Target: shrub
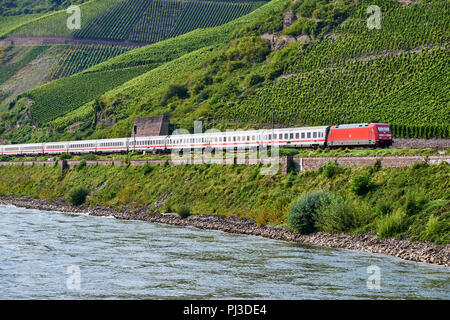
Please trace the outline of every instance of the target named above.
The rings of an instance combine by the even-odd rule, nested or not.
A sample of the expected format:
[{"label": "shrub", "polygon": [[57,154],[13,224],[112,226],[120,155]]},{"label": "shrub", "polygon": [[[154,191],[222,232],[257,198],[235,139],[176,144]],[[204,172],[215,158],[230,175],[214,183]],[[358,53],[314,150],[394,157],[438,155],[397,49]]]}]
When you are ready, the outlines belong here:
[{"label": "shrub", "polygon": [[1,155],[0,158],[0,162],[6,162],[11,161],[11,157],[7,155]]},{"label": "shrub", "polygon": [[60,160],[65,160],[70,159],[72,158],[72,154],[68,152],[65,152],[60,155]]},{"label": "shrub", "polygon": [[424,229],[420,234],[421,240],[432,241],[442,245],[449,243],[450,239],[450,225],[445,218],[441,219],[440,220],[440,216],[430,215]]},{"label": "shrub", "polygon": [[328,192],[324,191],[310,191],[298,199],[296,203],[292,206],[288,217],[288,221],[289,225],[293,231],[302,234],[306,234],[311,233],[316,231],[316,223],[318,211],[321,209],[324,204],[328,204],[330,201],[330,197]]},{"label": "shrub", "polygon": [[73,188],[69,195],[67,200],[69,204],[73,205],[74,206],[79,206],[83,204],[86,200],[86,198],[89,193],[89,192],[86,188],[82,187],[78,187],[74,189]]},{"label": "shrub", "polygon": [[191,215],[191,211],[190,210],[187,206],[183,205],[177,208],[177,213],[180,217],[180,218],[184,219],[190,216]]},{"label": "shrub", "polygon": [[367,173],[359,175],[358,175],[353,178],[351,185],[351,191],[357,195],[362,196],[369,192],[372,187],[371,178],[371,176]]},{"label": "shrub", "polygon": [[83,159],[83,161],[82,159],[76,167],[76,170],[81,170],[86,167],[86,160]]},{"label": "shrub", "polygon": [[398,235],[404,231],[407,227],[406,218],[406,214],[401,210],[397,210],[392,214],[385,216],[378,221],[377,228],[377,233],[379,237],[383,238],[392,237]]},{"label": "shrub", "polygon": [[325,177],[330,178],[331,178],[338,173],[339,173],[340,169],[340,168],[336,161],[334,162],[329,161],[326,165],[320,168],[321,172]]},{"label": "shrub", "polygon": [[167,89],[163,96],[163,104],[166,104],[171,98],[176,97],[182,99],[188,98],[189,97],[189,93],[187,87],[183,85],[173,84],[167,88]]},{"label": "shrub", "polygon": [[143,171],[144,175],[146,175],[152,172],[153,170],[153,166],[149,165],[151,164],[147,162],[143,167]]},{"label": "shrub", "polygon": [[318,215],[316,225],[319,230],[330,233],[336,233],[345,232],[350,230],[356,226],[355,208],[353,207],[351,203],[340,197],[333,197],[329,203],[323,207]]},{"label": "shrub", "polygon": [[408,216],[416,214],[420,212],[428,201],[423,195],[419,195],[417,196],[413,194],[408,194],[406,199],[405,208],[405,212]]},{"label": "shrub", "polygon": [[97,160],[97,158],[95,154],[90,153],[85,155],[81,158],[88,161],[93,161]]}]

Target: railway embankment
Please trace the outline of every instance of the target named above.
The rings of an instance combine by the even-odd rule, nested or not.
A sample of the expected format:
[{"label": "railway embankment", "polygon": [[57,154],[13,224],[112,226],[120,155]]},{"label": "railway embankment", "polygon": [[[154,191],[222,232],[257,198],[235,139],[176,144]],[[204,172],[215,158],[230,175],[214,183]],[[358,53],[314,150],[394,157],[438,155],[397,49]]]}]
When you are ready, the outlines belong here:
[{"label": "railway embankment", "polygon": [[[359,167],[372,166],[378,161],[381,168],[410,167],[416,163],[421,163],[426,162],[432,165],[437,165],[442,162],[446,162],[450,164],[450,154],[434,155],[398,155],[376,156],[304,156],[283,156],[278,159],[281,166],[281,174],[287,174],[291,168],[299,172],[308,171],[314,171],[330,162],[335,162],[339,165],[345,167]],[[103,165],[126,166],[143,166],[147,164],[154,166],[167,164],[175,166],[189,164],[201,165],[206,163],[213,164],[229,165],[238,164],[246,165],[265,164],[271,164],[271,158],[258,159],[238,157],[233,159],[208,158],[207,160],[202,158],[193,158],[188,161],[185,159],[159,159],[137,160],[124,161],[118,160],[90,160],[85,161],[87,166]],[[34,166],[32,165],[44,166],[53,165],[54,163],[50,161],[7,161],[5,162],[0,162],[0,166],[12,165],[19,166]],[[59,167],[66,166],[71,169],[79,165],[82,160],[69,160],[65,162],[61,161],[58,162]]]},{"label": "railway embankment", "polygon": [[147,213],[146,207],[133,211],[127,208],[120,210],[101,206],[89,207],[84,206],[76,207],[68,205],[64,199],[54,199],[51,204],[47,200],[27,198],[2,197],[0,201],[1,205],[13,205],[24,208],[72,213],[82,213],[94,216],[111,216],[118,219],[131,220],[136,220],[180,226],[223,231],[233,233],[257,236],[284,241],[294,242],[303,245],[317,246],[340,249],[347,249],[394,256],[405,260],[449,266],[450,262],[450,245],[440,247],[428,242],[412,242],[405,239],[380,239],[376,234],[331,234],[322,232],[306,235],[297,234],[284,227],[275,227],[264,225],[257,225],[254,220],[245,218],[239,219],[235,217],[226,217],[222,215],[193,215],[183,219],[176,214]]}]

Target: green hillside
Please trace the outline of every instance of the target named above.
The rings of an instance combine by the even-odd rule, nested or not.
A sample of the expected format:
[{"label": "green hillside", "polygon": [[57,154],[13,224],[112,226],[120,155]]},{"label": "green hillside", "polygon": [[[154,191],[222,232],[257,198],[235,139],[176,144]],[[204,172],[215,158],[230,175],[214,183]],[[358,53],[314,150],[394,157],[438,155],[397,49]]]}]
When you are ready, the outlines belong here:
[{"label": "green hillside", "polygon": [[[272,112],[277,126],[318,125],[348,122],[381,121],[390,123],[398,136],[449,137],[450,112],[448,95],[449,77],[449,53],[447,44],[450,10],[441,0],[424,0],[406,5],[393,0],[359,1],[327,0],[274,0],[247,15],[221,26],[196,30],[180,36],[126,52],[71,76],[66,82],[61,79],[22,94],[12,107],[11,114],[0,115],[4,122],[0,135],[12,141],[37,141],[46,138],[56,139],[116,137],[129,135],[135,117],[168,114],[179,127],[191,129],[195,120],[204,120],[206,128],[257,128],[271,126]],[[369,29],[366,23],[370,15],[366,11],[370,5],[378,5],[382,11],[381,29]],[[175,31],[172,14],[178,9],[174,5],[165,20]],[[30,106],[32,120],[18,115],[26,110]],[[108,85],[110,72],[117,72],[113,86]],[[81,90],[87,81],[93,84],[91,90]],[[126,71],[129,67],[139,71],[131,76]],[[189,95],[176,95],[178,88]],[[21,118],[19,128],[15,120]]]}]

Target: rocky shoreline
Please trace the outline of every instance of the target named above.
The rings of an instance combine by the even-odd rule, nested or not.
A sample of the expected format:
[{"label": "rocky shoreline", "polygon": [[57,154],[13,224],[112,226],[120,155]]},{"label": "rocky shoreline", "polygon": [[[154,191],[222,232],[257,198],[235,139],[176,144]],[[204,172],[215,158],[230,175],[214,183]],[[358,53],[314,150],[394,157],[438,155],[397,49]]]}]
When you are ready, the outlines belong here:
[{"label": "rocky shoreline", "polygon": [[368,234],[357,235],[317,233],[309,235],[298,235],[285,228],[266,226],[259,226],[252,220],[244,218],[240,219],[233,217],[229,218],[219,215],[194,215],[182,220],[177,214],[149,214],[145,207],[133,212],[126,208],[120,211],[99,206],[93,207],[73,207],[67,204],[64,199],[54,199],[51,203],[46,200],[24,198],[2,197],[0,201],[0,205],[14,205],[20,207],[50,211],[84,213],[95,216],[112,216],[118,219],[131,220],[139,220],[181,226],[190,226],[205,229],[218,230],[226,232],[259,236],[279,240],[294,242],[305,245],[319,246],[323,247],[347,249],[394,256],[406,260],[450,266],[450,245],[438,247],[431,243],[413,242],[403,239],[379,239],[376,235]]}]

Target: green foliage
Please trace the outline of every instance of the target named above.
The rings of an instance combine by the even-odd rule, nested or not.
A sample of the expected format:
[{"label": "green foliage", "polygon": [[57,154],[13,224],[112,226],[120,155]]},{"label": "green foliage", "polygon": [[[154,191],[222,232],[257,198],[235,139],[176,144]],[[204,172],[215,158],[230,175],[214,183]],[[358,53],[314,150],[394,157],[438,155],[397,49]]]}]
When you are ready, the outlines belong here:
[{"label": "green foliage", "polygon": [[450,223],[448,220],[448,212],[447,214],[447,218],[431,215],[429,217],[427,223],[426,221],[425,229],[421,232],[420,237],[422,240],[429,241],[444,245],[450,242]]},{"label": "green foliage", "polygon": [[84,156],[83,154],[82,159],[89,161],[93,161],[97,160],[97,156],[95,154],[91,153],[85,155]]},{"label": "green foliage", "polygon": [[120,84],[141,74],[148,70],[145,66],[138,68],[133,68],[122,70],[109,71],[94,73],[82,73],[74,75],[70,77],[58,79],[38,88],[23,93],[19,97],[27,97],[34,100],[31,110],[31,115],[39,124],[43,125],[52,120],[69,112]]},{"label": "green foliage", "polygon": [[4,16],[26,14],[39,13],[57,10],[60,9],[64,9],[72,5],[77,5],[87,1],[88,0],[50,0],[46,1],[38,0],[29,0],[25,1],[19,0],[0,0],[0,15]]},{"label": "green foliage", "polygon": [[86,167],[86,160],[82,159],[84,160],[81,160],[77,166],[74,168],[79,171],[80,170],[81,170]]},{"label": "green foliage", "polygon": [[319,169],[319,170],[325,177],[330,178],[331,178],[337,174],[341,171],[339,166],[336,161],[333,162],[329,161],[326,165],[320,168]]},{"label": "green foliage", "polygon": [[151,164],[149,163],[147,161],[143,167],[143,171],[144,175],[147,175],[153,171],[153,166],[149,165]]},{"label": "green foliage", "polygon": [[377,226],[377,233],[380,238],[385,238],[397,236],[402,233],[406,230],[408,226],[406,218],[407,216],[404,211],[400,210],[396,210],[396,211],[379,219]]},{"label": "green foliage", "polygon": [[316,223],[319,212],[324,205],[325,204],[329,203],[330,199],[328,192],[324,191],[310,191],[298,199],[292,207],[288,217],[288,222],[291,229],[295,232],[302,234],[308,234],[316,231]]},{"label": "green foliage", "polygon": [[68,152],[65,152],[63,153],[59,156],[60,161],[61,160],[67,160],[72,158],[73,156],[72,154]]},{"label": "green foliage", "polygon": [[184,219],[190,216],[191,215],[191,211],[190,211],[189,207],[185,206],[186,205],[182,205],[177,208],[177,214],[178,214],[180,218]]},{"label": "green foliage", "polygon": [[373,185],[372,183],[370,174],[366,173],[355,176],[352,180],[352,181],[350,189],[353,193],[359,196],[362,196],[366,194],[372,189]]},{"label": "green foliage", "polygon": [[129,40],[139,42],[147,42],[151,43],[184,34],[196,29],[217,26],[228,22],[247,14],[265,2],[218,1],[207,1],[195,0],[186,2],[175,0],[168,1],[158,0],[153,1],[141,0],[124,0],[111,8],[106,14],[98,16],[80,30],[74,33],[75,38],[88,38],[112,40]]},{"label": "green foliage", "polygon": [[346,200],[340,197],[332,197],[331,201],[327,204],[323,205],[320,210],[318,215],[316,225],[320,231],[331,233],[336,233],[347,232],[353,229],[357,226],[357,219],[355,215],[356,209],[353,205],[351,201]]},{"label": "green foliage", "polygon": [[189,97],[189,95],[187,87],[182,85],[173,84],[168,87],[163,96],[163,103],[165,104],[169,100],[174,97],[176,97],[182,99]]},{"label": "green foliage", "polygon": [[305,18],[301,18],[297,20],[292,24],[292,25],[283,30],[284,34],[296,37],[300,35],[314,35],[317,27],[317,23],[316,21]]},{"label": "green foliage", "polygon": [[229,48],[225,53],[225,59],[229,61],[238,61],[242,60],[245,64],[249,63],[260,62],[264,60],[267,55],[270,51],[269,42],[259,37],[244,37],[237,40],[232,41]]},{"label": "green foliage", "polygon": [[70,46],[63,54],[57,66],[49,77],[53,80],[73,75],[109,59],[129,51],[132,47],[111,46],[99,45],[101,46],[85,45],[79,45],[75,46]]},{"label": "green foliage", "polygon": [[[41,14],[33,19],[27,20],[23,23],[18,23],[15,28],[11,28],[5,35],[34,36],[68,36],[74,32],[67,27],[67,23],[68,15],[66,10],[68,7],[68,0],[64,3],[62,2],[58,4],[57,8],[62,9],[57,11],[46,13],[48,14]],[[79,5],[82,12],[82,25],[88,24],[93,19],[104,14],[111,6],[115,5],[122,0],[96,0],[94,1],[87,1]],[[30,1],[23,1],[24,5],[28,5]]]},{"label": "green foliage", "polygon": [[83,204],[86,200],[87,195],[88,197],[89,192],[86,188],[82,187],[78,187],[73,189],[72,190],[68,196],[67,200],[69,204],[70,204],[74,206],[79,206]]}]

